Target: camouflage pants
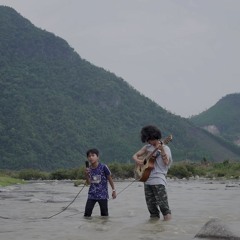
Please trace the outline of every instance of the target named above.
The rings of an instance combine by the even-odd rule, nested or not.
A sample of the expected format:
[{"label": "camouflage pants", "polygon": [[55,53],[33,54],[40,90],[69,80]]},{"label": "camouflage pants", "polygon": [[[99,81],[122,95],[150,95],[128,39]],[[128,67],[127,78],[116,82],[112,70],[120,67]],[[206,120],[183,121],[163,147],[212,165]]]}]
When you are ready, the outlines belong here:
[{"label": "camouflage pants", "polygon": [[[164,216],[168,214],[171,214],[171,210],[169,209],[168,200],[166,189],[164,185],[150,185],[144,184],[145,197],[148,209],[150,213],[150,217],[160,217],[160,211],[162,211],[161,212],[163,215]],[[159,207],[160,209],[160,210],[159,212]]]}]

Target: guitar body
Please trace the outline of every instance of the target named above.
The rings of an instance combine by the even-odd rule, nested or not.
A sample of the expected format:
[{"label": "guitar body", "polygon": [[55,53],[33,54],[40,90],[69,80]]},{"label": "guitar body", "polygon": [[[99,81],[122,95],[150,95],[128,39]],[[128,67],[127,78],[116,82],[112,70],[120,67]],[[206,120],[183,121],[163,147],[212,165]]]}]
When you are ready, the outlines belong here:
[{"label": "guitar body", "polygon": [[[134,171],[135,179],[139,181],[144,182],[148,179],[151,172],[154,167],[154,164],[156,159],[157,158],[152,155],[159,149],[157,147],[152,153],[148,153],[138,158],[143,160],[143,165],[140,165],[136,164]],[[166,144],[168,144],[171,140],[172,142],[172,135],[170,135],[161,143]]]},{"label": "guitar body", "polygon": [[148,179],[151,172],[154,167],[154,163],[156,158],[154,157],[150,157],[149,159],[146,157],[142,157],[143,161],[143,165],[137,165],[136,163],[135,170],[135,179],[139,181],[144,182]]}]

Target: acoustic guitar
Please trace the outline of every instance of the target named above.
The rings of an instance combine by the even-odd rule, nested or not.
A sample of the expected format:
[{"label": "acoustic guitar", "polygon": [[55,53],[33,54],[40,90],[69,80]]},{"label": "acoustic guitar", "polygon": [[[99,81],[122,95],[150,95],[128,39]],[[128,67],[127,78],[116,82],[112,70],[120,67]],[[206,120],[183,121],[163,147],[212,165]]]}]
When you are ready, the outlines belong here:
[{"label": "acoustic guitar", "polygon": [[[143,160],[143,165],[140,165],[136,164],[134,171],[135,179],[142,182],[145,182],[148,178],[151,172],[151,171],[154,167],[154,163],[156,159],[155,155],[154,157],[155,152],[159,149],[157,148],[159,147],[155,148],[153,152],[149,153],[146,153],[138,158]],[[165,144],[165,145],[172,141],[172,135],[170,135],[162,141],[161,140],[161,144]]]}]

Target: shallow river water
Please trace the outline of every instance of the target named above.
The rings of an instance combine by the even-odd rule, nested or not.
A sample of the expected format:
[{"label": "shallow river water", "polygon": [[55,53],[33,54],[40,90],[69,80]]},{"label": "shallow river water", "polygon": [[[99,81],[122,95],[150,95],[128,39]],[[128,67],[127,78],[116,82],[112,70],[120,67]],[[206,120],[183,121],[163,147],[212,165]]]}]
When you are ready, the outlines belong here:
[{"label": "shallow river water", "polygon": [[32,182],[22,185],[17,185],[4,188],[0,188],[0,239],[3,240],[78,240],[93,239],[106,240],[120,240],[124,239],[139,240],[155,240],[160,239],[183,240],[194,239],[195,236],[206,222],[213,218],[220,219],[229,226],[234,233],[240,236],[240,181],[197,179],[199,180],[173,180],[169,179],[167,188],[170,207],[172,211],[172,220],[167,222],[161,220],[150,220],[145,202],[143,190],[143,183],[139,182],[124,181],[115,183],[118,195],[116,199],[109,199],[109,218],[103,218],[99,216],[99,206],[96,205],[91,219],[84,219],[83,214],[84,208],[87,197],[88,187],[84,186],[75,187],[72,181],[40,181]]}]

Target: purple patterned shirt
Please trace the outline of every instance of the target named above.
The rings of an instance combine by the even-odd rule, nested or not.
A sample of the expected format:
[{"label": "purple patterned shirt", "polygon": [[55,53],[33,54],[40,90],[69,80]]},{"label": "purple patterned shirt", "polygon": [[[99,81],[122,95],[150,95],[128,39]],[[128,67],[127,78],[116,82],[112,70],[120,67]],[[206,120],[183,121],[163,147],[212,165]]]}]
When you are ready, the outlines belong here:
[{"label": "purple patterned shirt", "polygon": [[90,178],[90,185],[88,193],[88,199],[107,199],[109,198],[108,193],[108,178],[107,178],[111,173],[109,169],[106,164],[99,163],[97,167],[98,168],[90,168],[90,174],[89,172]]}]

